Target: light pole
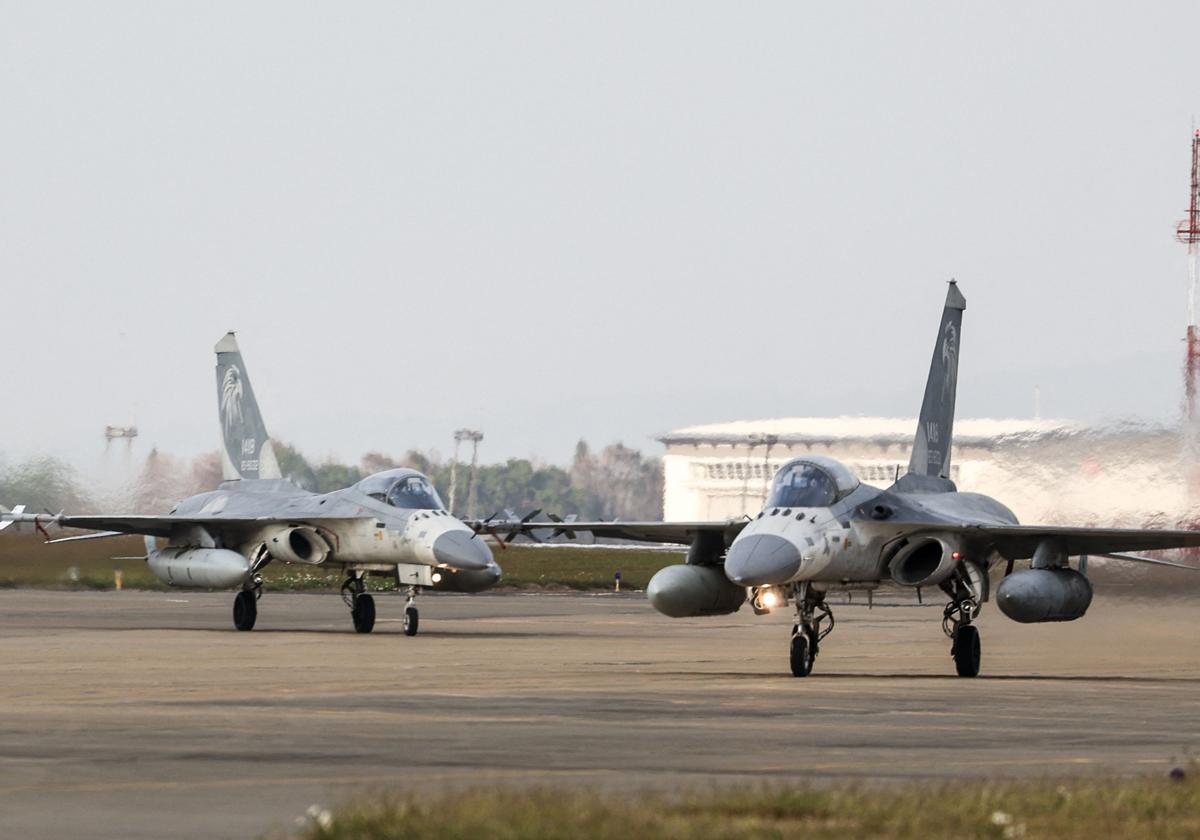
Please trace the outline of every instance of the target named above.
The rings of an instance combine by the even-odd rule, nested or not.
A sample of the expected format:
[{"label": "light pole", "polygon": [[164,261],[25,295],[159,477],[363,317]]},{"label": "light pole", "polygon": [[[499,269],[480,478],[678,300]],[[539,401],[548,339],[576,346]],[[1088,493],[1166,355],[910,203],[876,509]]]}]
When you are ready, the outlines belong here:
[{"label": "light pole", "polygon": [[455,443],[454,456],[451,467],[449,511],[454,514],[456,504],[457,484],[457,470],[460,444],[464,441],[472,442],[472,454],[469,472],[468,485],[467,518],[474,518],[477,493],[476,478],[478,447],[483,438],[482,432],[463,428],[455,431],[454,436]]}]

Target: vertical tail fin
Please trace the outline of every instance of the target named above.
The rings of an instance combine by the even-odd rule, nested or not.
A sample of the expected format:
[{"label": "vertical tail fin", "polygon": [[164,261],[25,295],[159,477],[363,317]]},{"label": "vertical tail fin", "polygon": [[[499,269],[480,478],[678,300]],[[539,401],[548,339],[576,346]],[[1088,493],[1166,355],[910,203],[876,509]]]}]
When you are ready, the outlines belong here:
[{"label": "vertical tail fin", "polygon": [[908,474],[948,480],[950,476],[952,443],[962,319],[967,302],[952,279],[949,286],[932,359],[908,470]]},{"label": "vertical tail fin", "polygon": [[216,378],[220,419],[223,437],[222,456],[223,476],[225,480],[248,479],[279,479],[281,475],[277,460],[256,401],[234,333],[229,331],[217,344],[215,350],[217,355]]}]

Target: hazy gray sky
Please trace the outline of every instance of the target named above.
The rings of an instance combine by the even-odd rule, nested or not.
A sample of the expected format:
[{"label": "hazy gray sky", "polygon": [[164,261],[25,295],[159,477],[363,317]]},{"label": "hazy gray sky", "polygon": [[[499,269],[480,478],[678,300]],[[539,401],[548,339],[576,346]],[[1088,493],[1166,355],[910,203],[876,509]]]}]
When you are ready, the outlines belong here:
[{"label": "hazy gray sky", "polygon": [[650,436],[682,425],[762,416],[916,412],[946,278],[957,276],[967,297],[959,414],[1028,416],[1039,383],[1044,414],[1085,420],[1128,415],[1168,419],[1178,414],[1186,290],[1186,253],[1171,234],[1186,205],[1200,4],[768,3],[61,3],[0,1],[0,269],[5,377],[2,452],[96,453],[105,423],[138,422],[144,441],[186,455],[217,446],[212,346],[226,329],[237,329],[270,431],[316,456],[449,447],[454,427],[482,426],[487,460],[525,454],[565,461],[577,437],[659,449]]}]

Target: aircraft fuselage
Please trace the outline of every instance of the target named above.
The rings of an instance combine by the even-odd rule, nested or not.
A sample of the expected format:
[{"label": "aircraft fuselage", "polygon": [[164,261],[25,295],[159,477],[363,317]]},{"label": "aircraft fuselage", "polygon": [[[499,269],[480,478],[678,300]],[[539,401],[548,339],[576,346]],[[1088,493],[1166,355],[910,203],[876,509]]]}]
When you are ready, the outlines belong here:
[{"label": "aircraft fuselage", "polygon": [[[267,556],[276,561],[361,571],[382,572],[399,570],[400,581],[459,591],[476,591],[493,586],[502,574],[487,545],[473,531],[441,507],[402,508],[364,493],[356,486],[323,494],[310,493],[285,480],[225,481],[218,489],[185,499],[172,510],[171,516],[187,520],[169,537],[169,545],[228,548],[253,561]],[[211,517],[213,528],[205,528],[202,520]],[[418,576],[416,580],[405,579],[405,574]],[[407,471],[412,477],[424,478],[418,473]],[[263,516],[262,524],[252,521]]]},{"label": "aircraft fuselage", "polygon": [[[863,484],[829,507],[798,507],[768,506],[740,532],[729,548],[724,571],[733,583],[746,586],[774,586],[806,581],[837,583],[872,583],[891,579],[887,566],[906,540],[923,533],[936,534],[939,524],[953,525],[974,524],[986,525],[1017,524],[1017,519],[1007,507],[991,497],[970,493],[905,493],[881,489]],[[959,539],[960,559],[979,563],[986,569],[996,558]]]}]

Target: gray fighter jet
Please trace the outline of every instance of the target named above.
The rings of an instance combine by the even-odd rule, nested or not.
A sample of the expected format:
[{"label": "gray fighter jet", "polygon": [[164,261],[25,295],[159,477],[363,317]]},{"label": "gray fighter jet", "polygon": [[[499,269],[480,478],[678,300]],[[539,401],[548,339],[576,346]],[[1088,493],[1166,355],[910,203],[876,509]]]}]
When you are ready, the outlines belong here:
[{"label": "gray fighter jet", "polygon": [[[757,614],[793,604],[795,616],[790,645],[791,672],[806,677],[835,620],[825,595],[832,590],[872,590],[885,582],[916,589],[940,589],[948,598],[942,620],[958,675],[977,676],[981,660],[980,635],[973,622],[989,595],[990,570],[999,563],[1008,566],[995,594],[1004,615],[1019,622],[1069,621],[1082,617],[1092,601],[1092,587],[1086,575],[1087,555],[1198,570],[1172,561],[1130,555],[1125,552],[1200,546],[1200,532],[1021,526],[1008,507],[988,496],[958,491],[949,475],[964,297],[952,280],[942,313],[908,472],[886,490],[864,485],[846,465],[826,456],[804,456],[789,461],[777,471],[765,508],[754,519],[719,522],[586,522],[472,523],[475,528],[532,534],[552,526],[556,535],[589,532],[597,536],[689,546],[686,563],[663,568],[650,580],[646,596],[657,610],[672,617],[730,614],[749,601]],[[1014,561],[1031,559],[1030,569],[1013,571]]]},{"label": "gray fighter jet", "polygon": [[[446,509],[429,479],[412,469],[393,469],[364,478],[352,487],[324,494],[309,493],[283,478],[233,332],[216,344],[216,379],[222,435],[223,480],[218,489],[182,500],[165,516],[123,515],[31,515],[20,507],[0,514],[3,525],[25,521],[44,531],[48,524],[100,532],[64,538],[69,541],[135,533],[146,536],[146,561],[153,574],[174,587],[237,588],[232,617],[237,630],[253,629],[263,582],[261,570],[272,561],[346,572],[341,595],[350,608],[354,629],[365,634],[375,627],[375,603],[363,584],[367,575],[391,576],[408,594],[402,629],[409,636],[417,634],[419,615],[414,601],[421,588],[472,593],[492,587],[502,574],[486,543]],[[156,538],[167,540],[160,549]]]}]

